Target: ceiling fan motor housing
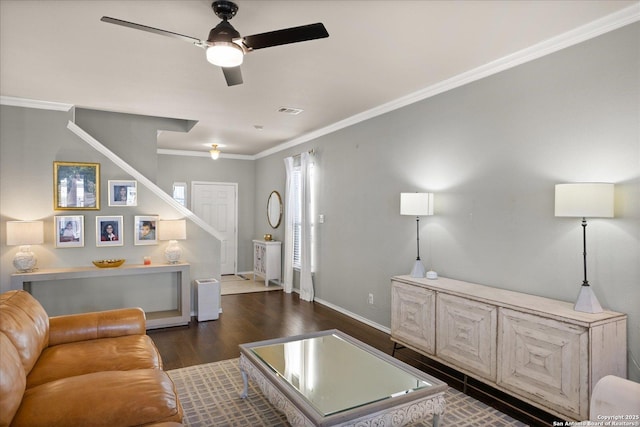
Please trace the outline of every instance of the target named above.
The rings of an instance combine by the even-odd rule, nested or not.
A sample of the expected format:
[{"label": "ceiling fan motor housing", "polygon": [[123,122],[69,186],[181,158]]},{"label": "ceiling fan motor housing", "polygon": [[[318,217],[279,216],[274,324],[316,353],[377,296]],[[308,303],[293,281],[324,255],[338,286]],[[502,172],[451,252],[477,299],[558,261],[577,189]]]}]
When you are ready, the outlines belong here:
[{"label": "ceiling fan motor housing", "polygon": [[234,3],[230,1],[226,0],[220,0],[214,1],[211,5],[215,14],[220,18],[224,20],[228,20],[234,17],[238,10],[238,6]]},{"label": "ceiling fan motor housing", "polygon": [[231,43],[235,39],[240,38],[240,34],[227,20],[223,20],[215,27],[210,31],[209,36],[207,40],[209,43],[220,42],[227,42]]}]

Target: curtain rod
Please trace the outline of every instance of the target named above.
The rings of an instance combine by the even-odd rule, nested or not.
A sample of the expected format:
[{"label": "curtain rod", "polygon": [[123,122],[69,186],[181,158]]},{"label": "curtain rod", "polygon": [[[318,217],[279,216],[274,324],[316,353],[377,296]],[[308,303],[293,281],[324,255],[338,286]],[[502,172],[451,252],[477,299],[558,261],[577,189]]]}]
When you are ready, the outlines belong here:
[{"label": "curtain rod", "polygon": [[[315,149],[310,149],[307,153],[312,155],[315,154]],[[299,153],[292,156],[293,157],[299,157],[303,154],[301,153]]]}]

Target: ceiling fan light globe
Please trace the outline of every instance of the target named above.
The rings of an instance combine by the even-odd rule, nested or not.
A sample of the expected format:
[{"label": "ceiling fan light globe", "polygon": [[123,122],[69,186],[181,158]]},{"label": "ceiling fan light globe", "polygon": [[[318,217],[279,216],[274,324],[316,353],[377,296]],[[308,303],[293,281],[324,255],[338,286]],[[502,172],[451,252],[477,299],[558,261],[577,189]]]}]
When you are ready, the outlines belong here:
[{"label": "ceiling fan light globe", "polygon": [[230,42],[216,42],[214,45],[210,46],[206,49],[206,55],[208,62],[221,67],[236,67],[242,65],[244,53],[240,47],[234,43]]}]

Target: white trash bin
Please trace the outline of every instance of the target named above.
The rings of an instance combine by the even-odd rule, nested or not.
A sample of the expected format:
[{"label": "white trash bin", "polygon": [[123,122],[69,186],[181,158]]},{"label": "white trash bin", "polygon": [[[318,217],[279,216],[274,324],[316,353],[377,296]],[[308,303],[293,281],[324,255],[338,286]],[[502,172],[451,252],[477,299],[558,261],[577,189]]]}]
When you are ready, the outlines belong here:
[{"label": "white trash bin", "polygon": [[210,279],[199,279],[195,280],[197,293],[197,320],[199,321],[216,320],[219,318],[221,297],[220,281],[212,278]]}]

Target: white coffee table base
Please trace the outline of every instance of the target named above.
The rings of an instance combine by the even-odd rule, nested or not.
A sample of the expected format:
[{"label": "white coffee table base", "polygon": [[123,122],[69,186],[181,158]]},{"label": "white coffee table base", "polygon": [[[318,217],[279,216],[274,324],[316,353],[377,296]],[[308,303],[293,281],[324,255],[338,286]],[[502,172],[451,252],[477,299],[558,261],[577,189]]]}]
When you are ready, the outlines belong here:
[{"label": "white coffee table base", "polygon": [[[443,392],[432,395],[370,414],[338,424],[338,426],[402,426],[423,420],[433,414],[433,426],[438,427],[440,416],[444,413],[446,404]],[[252,364],[250,360],[241,353],[239,364],[243,379],[244,388],[240,396],[245,399],[248,395],[248,381],[249,377],[256,383],[262,392],[277,409],[284,413],[292,427],[311,427],[315,426],[285,395],[276,388],[264,374]]]}]

